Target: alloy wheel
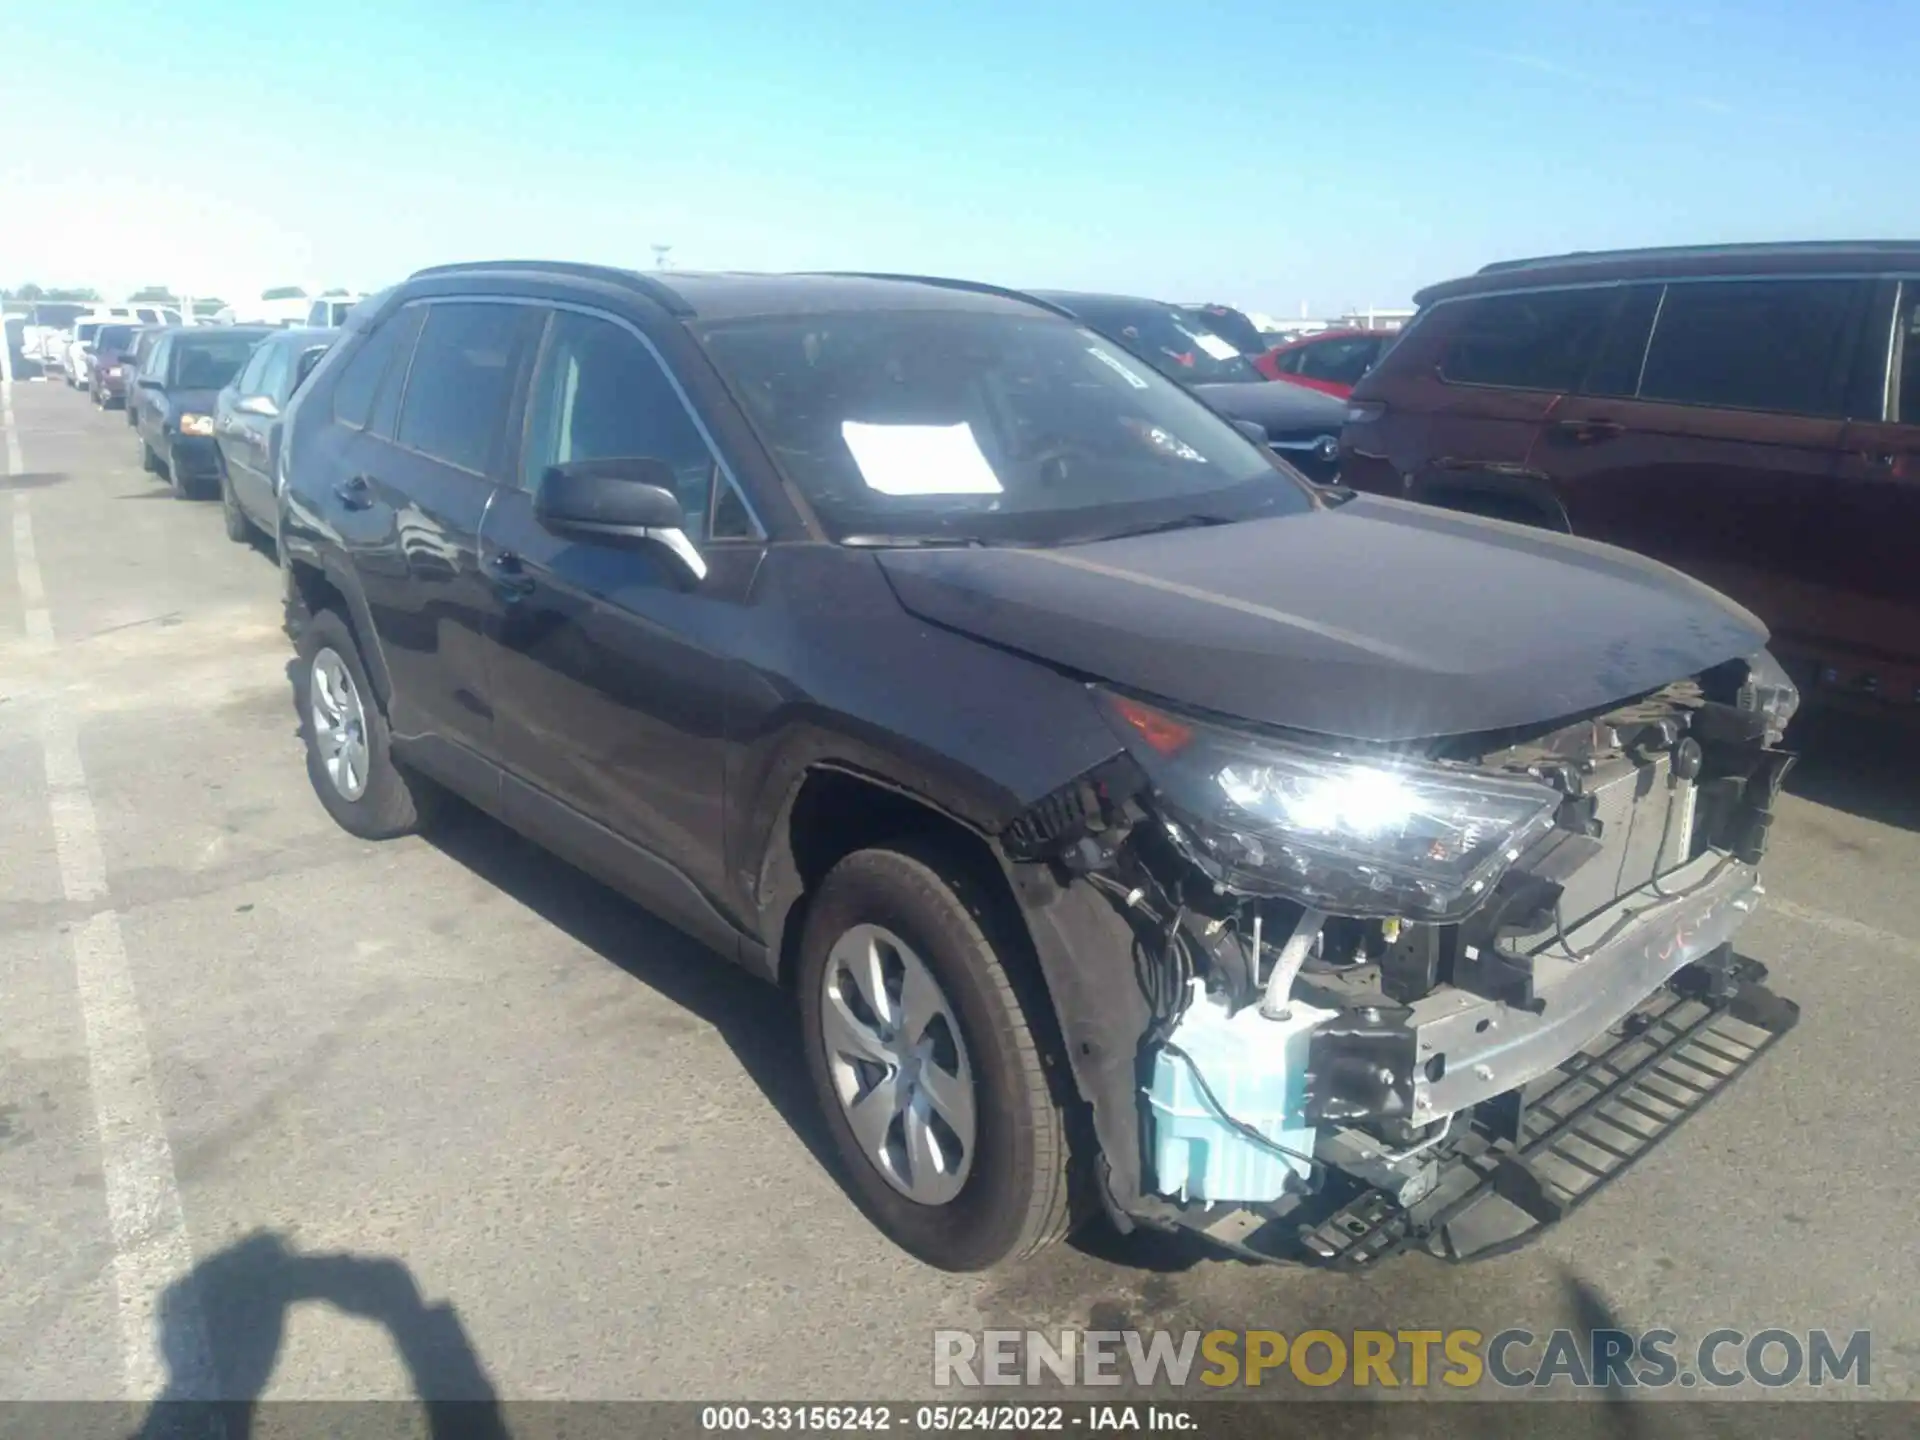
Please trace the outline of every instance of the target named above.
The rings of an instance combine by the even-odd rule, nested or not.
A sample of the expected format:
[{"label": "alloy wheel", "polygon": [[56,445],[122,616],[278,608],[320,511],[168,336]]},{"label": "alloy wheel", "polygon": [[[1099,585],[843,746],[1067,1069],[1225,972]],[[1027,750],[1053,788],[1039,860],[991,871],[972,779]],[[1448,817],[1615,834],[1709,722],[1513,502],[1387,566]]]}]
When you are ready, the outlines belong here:
[{"label": "alloy wheel", "polygon": [[336,651],[324,647],[315,653],[311,667],[309,688],[313,743],[333,786],[343,799],[356,802],[365,792],[369,774],[369,756],[365,708],[349,669]]}]

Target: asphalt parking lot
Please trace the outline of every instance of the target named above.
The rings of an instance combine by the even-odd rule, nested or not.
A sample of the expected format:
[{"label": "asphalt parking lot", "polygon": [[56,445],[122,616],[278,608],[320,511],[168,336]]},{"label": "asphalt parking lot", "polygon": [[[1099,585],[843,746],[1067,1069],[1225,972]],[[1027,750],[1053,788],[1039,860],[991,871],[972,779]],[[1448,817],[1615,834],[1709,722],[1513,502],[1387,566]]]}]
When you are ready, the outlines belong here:
[{"label": "asphalt parking lot", "polygon": [[[1849,722],[1817,726],[1776,832],[1767,903],[1742,944],[1805,1009],[1801,1026],[1745,1079],[1624,1179],[1531,1249],[1466,1268],[1407,1258],[1363,1279],[1226,1264],[1185,1245],[1095,1234],[1005,1275],[963,1279],[924,1269],[879,1239],[823,1163],[786,1002],[581,875],[477,816],[460,815],[430,838],[367,845],[336,829],[311,794],[301,762],[272,557],[224,538],[216,505],[177,502],[141,468],[130,430],[61,385],[16,383],[9,396],[0,565],[0,1363],[0,1399],[148,1398],[165,1384],[275,1397],[908,1398],[929,1394],[934,1329],[1553,1327],[1871,1329],[1874,1397],[1920,1397],[1920,1249],[1911,1239],[1920,1175],[1920,929],[1910,879],[1920,868],[1920,779],[1901,737]],[[193,1304],[167,1289],[191,1269]]]}]

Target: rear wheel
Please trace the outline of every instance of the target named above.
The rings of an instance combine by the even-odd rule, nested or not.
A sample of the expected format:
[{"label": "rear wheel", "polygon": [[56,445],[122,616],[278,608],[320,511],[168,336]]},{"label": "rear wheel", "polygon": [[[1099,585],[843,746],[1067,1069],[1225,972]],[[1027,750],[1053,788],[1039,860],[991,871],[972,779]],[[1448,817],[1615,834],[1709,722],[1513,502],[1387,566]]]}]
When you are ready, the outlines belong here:
[{"label": "rear wheel", "polygon": [[863,1210],[895,1242],[929,1264],[953,1271],[981,1270],[1032,1254],[1064,1236],[1070,1219],[1065,1120],[1050,1084],[1032,1012],[1008,960],[1015,943],[977,886],[933,850],[864,849],[841,860],[822,882],[804,925],[798,976],[807,1065],[850,1188]]},{"label": "rear wheel", "polygon": [[219,486],[225,532],[228,538],[238,543],[249,542],[252,534],[252,526],[234,495],[229,474],[223,459],[219,463]]},{"label": "rear wheel", "polygon": [[427,782],[413,779],[395,765],[390,752],[391,731],[370,685],[355,637],[336,611],[322,610],[303,625],[299,641],[298,696],[309,778],[321,803],[341,827],[365,839],[386,839],[413,832],[421,823]]},{"label": "rear wheel", "polygon": [[158,455],[143,437],[140,441],[142,456],[142,467],[146,474],[159,475],[163,472]]}]

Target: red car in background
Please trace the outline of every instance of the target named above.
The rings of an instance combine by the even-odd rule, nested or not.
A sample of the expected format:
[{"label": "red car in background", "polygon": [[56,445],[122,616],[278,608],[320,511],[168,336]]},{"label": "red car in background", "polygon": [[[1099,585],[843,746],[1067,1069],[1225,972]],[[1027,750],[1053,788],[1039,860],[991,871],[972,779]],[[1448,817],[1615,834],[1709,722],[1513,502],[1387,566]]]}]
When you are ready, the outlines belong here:
[{"label": "red car in background", "polygon": [[1360,378],[1371,369],[1396,336],[1398,332],[1360,329],[1325,330],[1282,345],[1254,359],[1255,366],[1271,379],[1284,380],[1345,398]]}]

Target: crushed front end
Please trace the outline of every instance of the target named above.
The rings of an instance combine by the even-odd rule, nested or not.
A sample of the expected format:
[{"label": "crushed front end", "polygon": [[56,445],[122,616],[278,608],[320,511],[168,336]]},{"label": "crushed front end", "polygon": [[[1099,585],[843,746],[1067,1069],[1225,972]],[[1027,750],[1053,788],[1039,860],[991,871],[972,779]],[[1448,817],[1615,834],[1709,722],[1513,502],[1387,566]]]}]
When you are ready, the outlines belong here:
[{"label": "crushed front end", "polygon": [[[1409,1247],[1460,1260],[1508,1250],[1566,1214],[1663,1139],[1792,1027],[1798,1011],[1767,991],[1763,967],[1735,953],[1733,936],[1764,893],[1758,869],[1790,756],[1779,744],[1798,695],[1765,654],[1711,670],[1599,713],[1523,731],[1386,749],[1256,733],[1101,690],[1127,756],[1024,815],[1001,838],[1010,858],[1047,871],[1061,894],[1098,897],[1131,954],[1130,992],[1086,990],[1062,1027],[1099,1136],[1107,1206],[1121,1222],[1194,1229],[1247,1257],[1360,1267]],[[1089,922],[1081,921],[1076,969],[1088,967]]]}]

